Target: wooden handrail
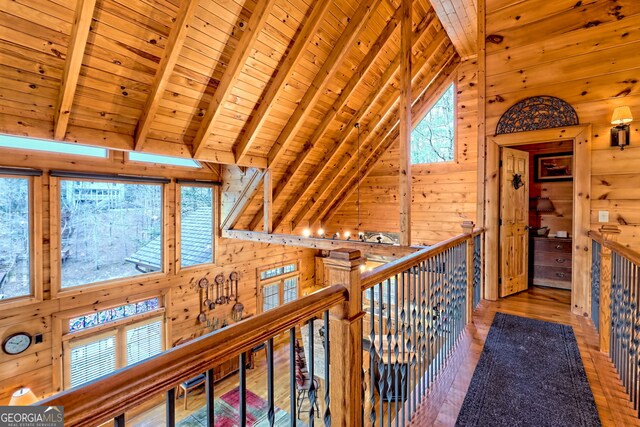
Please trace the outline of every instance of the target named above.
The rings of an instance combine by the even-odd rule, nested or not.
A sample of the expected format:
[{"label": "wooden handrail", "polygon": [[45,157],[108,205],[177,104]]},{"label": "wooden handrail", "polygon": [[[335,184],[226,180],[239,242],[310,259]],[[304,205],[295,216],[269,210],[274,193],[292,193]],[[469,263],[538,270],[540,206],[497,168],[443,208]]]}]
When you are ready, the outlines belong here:
[{"label": "wooden handrail", "polygon": [[473,233],[469,234],[464,233],[404,257],[378,267],[362,274],[361,281],[362,292],[368,289],[388,278],[395,276],[423,261],[431,258],[461,243],[482,233],[482,228],[474,229]]},{"label": "wooden handrail", "polygon": [[607,240],[599,233],[592,230],[588,232],[588,236],[600,244],[624,257],[636,265],[640,265],[640,252],[635,251],[617,242]]},{"label": "wooden handrail", "polygon": [[344,286],[335,285],[310,294],[305,297],[247,319],[225,329],[219,330],[183,344],[149,359],[121,369],[105,377],[60,393],[37,403],[43,406],[63,406],[65,414],[65,426],[87,426],[101,424],[143,403],[151,398],[176,386],[180,383],[256,346],[308,319],[346,300],[348,292]]}]

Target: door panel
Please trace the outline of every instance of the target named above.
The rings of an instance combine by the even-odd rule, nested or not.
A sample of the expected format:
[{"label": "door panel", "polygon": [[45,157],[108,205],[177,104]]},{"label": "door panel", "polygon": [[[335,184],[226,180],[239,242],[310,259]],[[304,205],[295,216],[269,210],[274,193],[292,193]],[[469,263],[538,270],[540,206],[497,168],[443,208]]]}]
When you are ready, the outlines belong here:
[{"label": "door panel", "polygon": [[[500,296],[504,297],[527,289],[528,285],[528,221],[529,199],[529,153],[507,148],[503,148],[501,157],[502,161],[501,174],[501,198],[500,255],[501,273]],[[514,183],[515,175],[519,175],[523,184],[516,190]]]}]

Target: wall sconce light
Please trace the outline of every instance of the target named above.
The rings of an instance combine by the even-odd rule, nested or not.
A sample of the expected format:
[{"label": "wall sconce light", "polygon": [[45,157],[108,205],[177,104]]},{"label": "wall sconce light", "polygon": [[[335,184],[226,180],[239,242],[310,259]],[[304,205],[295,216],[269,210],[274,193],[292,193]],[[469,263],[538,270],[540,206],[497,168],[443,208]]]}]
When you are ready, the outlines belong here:
[{"label": "wall sconce light", "polygon": [[633,117],[630,109],[627,105],[626,106],[618,107],[614,110],[611,122],[615,126],[611,128],[611,147],[621,147],[619,148],[624,151],[624,147],[629,145],[630,129],[629,123],[633,122]]},{"label": "wall sconce light", "polygon": [[10,400],[9,405],[12,406],[27,406],[32,404],[38,401],[37,397],[30,388],[21,388],[14,392]]}]

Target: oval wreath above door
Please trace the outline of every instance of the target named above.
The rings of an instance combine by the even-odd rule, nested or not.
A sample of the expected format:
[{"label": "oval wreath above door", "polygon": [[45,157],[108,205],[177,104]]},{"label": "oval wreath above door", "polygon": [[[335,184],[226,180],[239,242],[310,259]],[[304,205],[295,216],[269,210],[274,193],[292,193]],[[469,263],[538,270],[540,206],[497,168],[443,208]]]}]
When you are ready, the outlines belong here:
[{"label": "oval wreath above door", "polygon": [[537,96],[524,99],[510,107],[501,117],[496,128],[496,135],[560,127],[578,125],[578,115],[571,105],[559,98],[550,96]]}]

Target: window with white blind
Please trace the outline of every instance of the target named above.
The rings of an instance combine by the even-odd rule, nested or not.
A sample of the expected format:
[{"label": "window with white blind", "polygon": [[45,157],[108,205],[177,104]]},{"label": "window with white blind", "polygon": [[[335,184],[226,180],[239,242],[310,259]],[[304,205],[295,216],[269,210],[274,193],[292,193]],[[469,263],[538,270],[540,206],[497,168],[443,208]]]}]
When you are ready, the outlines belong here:
[{"label": "window with white blind", "polygon": [[69,347],[70,369],[68,381],[69,387],[74,387],[93,380],[114,371],[117,365],[116,340],[116,333],[113,331],[105,335],[104,334],[86,339],[79,340],[70,343]]},{"label": "window with white blind", "polygon": [[100,324],[80,330],[72,330],[73,322],[76,318],[70,319],[68,332],[63,335],[64,386],[68,388],[84,384],[123,367],[139,362],[158,354],[164,350],[164,322],[163,309],[159,308],[153,312],[148,312],[135,316],[116,320],[107,324]]},{"label": "window with white blind", "polygon": [[299,274],[298,263],[289,263],[260,270],[258,274],[259,289],[258,296],[258,307],[264,312],[297,299],[299,294]]},{"label": "window with white blind", "polygon": [[161,353],[163,348],[162,323],[162,319],[152,319],[152,321],[135,324],[126,328],[126,365],[130,365]]}]

